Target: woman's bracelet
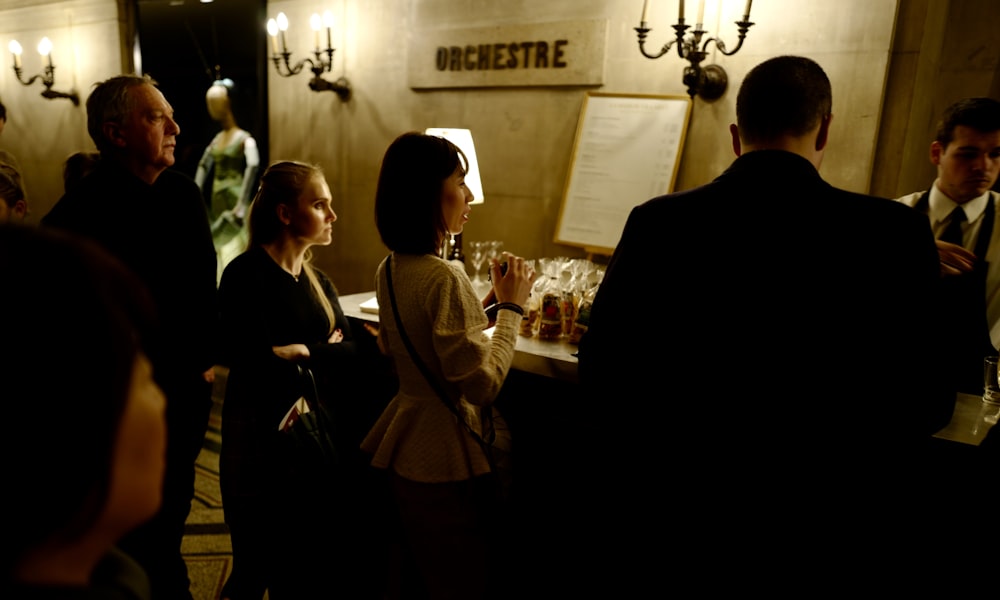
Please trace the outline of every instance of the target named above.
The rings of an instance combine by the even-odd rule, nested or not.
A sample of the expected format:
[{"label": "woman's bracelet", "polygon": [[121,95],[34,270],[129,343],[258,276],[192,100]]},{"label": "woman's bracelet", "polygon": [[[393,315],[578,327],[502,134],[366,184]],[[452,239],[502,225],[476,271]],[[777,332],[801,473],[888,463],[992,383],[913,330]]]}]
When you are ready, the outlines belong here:
[{"label": "woman's bracelet", "polygon": [[500,310],[505,309],[510,310],[517,313],[523,317],[524,315],[524,309],[519,305],[515,303],[509,302],[501,302],[496,305],[496,310]]}]

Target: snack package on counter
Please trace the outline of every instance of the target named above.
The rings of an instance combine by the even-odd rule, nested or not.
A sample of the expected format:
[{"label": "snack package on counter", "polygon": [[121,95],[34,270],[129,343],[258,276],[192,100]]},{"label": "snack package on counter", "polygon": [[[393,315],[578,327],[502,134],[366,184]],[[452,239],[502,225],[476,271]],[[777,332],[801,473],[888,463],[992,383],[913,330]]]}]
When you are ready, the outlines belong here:
[{"label": "snack package on counter", "polygon": [[580,298],[580,294],[574,289],[571,288],[563,290],[561,297],[561,305],[560,305],[562,320],[562,335],[568,336],[573,328],[573,324],[576,318],[576,313]]},{"label": "snack package on counter", "polygon": [[525,306],[525,317],[522,319],[519,334],[524,337],[532,337],[538,332],[542,290],[544,286],[544,280],[538,278],[533,285],[531,293]]},{"label": "snack package on counter", "polygon": [[571,331],[568,337],[568,342],[574,344],[578,344],[589,325],[590,310],[599,285],[595,285],[584,293],[581,299]]},{"label": "snack package on counter", "polygon": [[562,312],[562,291],[556,278],[552,277],[547,279],[541,295],[539,326],[538,335],[539,339],[548,340],[558,340],[562,334],[563,323]]}]

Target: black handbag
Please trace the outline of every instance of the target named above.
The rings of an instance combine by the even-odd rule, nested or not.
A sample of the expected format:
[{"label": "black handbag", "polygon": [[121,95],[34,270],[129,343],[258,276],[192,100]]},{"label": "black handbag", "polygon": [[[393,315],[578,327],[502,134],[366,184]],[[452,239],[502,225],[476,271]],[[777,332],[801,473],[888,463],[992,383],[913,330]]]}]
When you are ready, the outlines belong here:
[{"label": "black handbag", "polygon": [[424,363],[407,335],[400,317],[393,288],[391,268],[392,255],[386,259],[386,276],[392,308],[400,336],[416,365],[437,394],[463,427],[473,438],[483,450],[497,484],[497,495],[502,500],[509,500],[513,481],[513,471],[510,451],[497,445],[497,422],[494,418],[492,407],[488,406],[480,408],[480,418],[483,425],[483,432],[475,431],[459,412],[455,401],[451,400],[444,388]]},{"label": "black handbag", "polygon": [[328,410],[320,403],[314,376],[308,367],[297,365],[303,394],[291,408],[279,426],[279,430],[291,441],[293,446],[306,461],[311,463],[317,468],[327,470],[335,469],[343,463],[335,441],[335,424]]}]

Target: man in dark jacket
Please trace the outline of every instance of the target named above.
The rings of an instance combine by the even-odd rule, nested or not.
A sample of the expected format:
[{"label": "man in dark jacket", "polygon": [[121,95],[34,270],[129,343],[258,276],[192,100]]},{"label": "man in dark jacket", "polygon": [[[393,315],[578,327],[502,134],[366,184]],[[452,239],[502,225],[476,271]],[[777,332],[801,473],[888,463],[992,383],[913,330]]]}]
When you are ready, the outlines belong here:
[{"label": "man in dark jacket", "polygon": [[146,285],[154,298],[161,326],[156,345],[150,352],[156,380],[167,396],[168,446],[162,510],[155,518],[122,541],[121,546],[142,564],[149,575],[156,599],[190,599],[189,582],[180,547],[193,494],[194,464],[203,442],[211,406],[216,320],[216,259],[207,218],[198,188],[190,178],[169,169],[174,163],[175,138],[181,130],[173,118],[173,109],[149,77],[122,75],[98,84],[87,100],[88,130],[102,157],[93,171],[62,197],[42,221],[42,225],[60,228],[97,240],[133,270]]},{"label": "man in dark jacket", "polygon": [[[580,343],[578,378],[597,419],[589,442],[602,484],[596,493],[593,555],[606,562],[618,582],[650,582],[649,575],[665,576],[663,554],[701,564],[706,555],[723,565],[749,568],[774,583],[789,575],[786,567],[812,557],[828,568],[831,550],[850,538],[851,553],[860,550],[849,532],[879,535],[899,514],[897,500],[911,490],[931,435],[949,422],[955,398],[937,378],[936,327],[929,321],[939,282],[937,252],[927,220],[893,201],[840,190],[825,182],[818,172],[830,132],[832,98],[830,82],[820,66],[806,57],[782,56],[762,62],[748,73],[739,90],[731,136],[737,160],[713,182],[698,188],[655,198],[633,208],[594,302],[588,331]],[[657,540],[659,554],[634,550],[641,539]]]}]

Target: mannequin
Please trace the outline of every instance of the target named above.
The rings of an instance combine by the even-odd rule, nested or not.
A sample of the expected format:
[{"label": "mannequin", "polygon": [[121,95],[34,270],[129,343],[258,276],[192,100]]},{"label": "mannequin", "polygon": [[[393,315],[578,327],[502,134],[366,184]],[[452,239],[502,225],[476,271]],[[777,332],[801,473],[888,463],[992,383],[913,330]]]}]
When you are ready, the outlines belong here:
[{"label": "mannequin", "polygon": [[218,256],[218,278],[230,260],[239,254],[246,248],[248,236],[244,223],[252,196],[254,183],[260,160],[256,142],[249,132],[239,127],[232,111],[230,93],[233,83],[229,78],[215,80],[206,93],[206,102],[209,114],[222,128],[206,148],[196,170],[195,181],[202,190],[211,173],[211,198],[208,209],[214,242]]}]

